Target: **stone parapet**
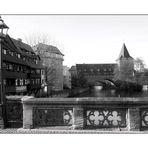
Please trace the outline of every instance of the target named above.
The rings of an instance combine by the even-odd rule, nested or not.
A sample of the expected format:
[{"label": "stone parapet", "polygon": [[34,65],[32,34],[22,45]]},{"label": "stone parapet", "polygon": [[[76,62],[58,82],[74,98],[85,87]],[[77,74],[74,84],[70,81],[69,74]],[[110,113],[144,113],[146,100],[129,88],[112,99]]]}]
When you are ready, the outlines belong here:
[{"label": "stone parapet", "polygon": [[23,108],[23,128],[33,128],[37,125],[38,127],[47,126],[70,126],[74,129],[87,129],[91,128],[96,129],[104,129],[120,131],[140,131],[144,125],[144,129],[148,129],[148,120],[147,122],[148,114],[148,98],[130,98],[102,97],[94,98],[96,97],[78,98],[41,98],[27,97],[22,98]]}]

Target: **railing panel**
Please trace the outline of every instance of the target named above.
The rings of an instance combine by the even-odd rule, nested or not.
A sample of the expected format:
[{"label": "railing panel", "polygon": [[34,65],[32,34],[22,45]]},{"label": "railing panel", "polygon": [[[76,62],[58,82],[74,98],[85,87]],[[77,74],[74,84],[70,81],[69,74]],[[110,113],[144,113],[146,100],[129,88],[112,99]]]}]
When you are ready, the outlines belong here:
[{"label": "railing panel", "polygon": [[7,123],[7,127],[22,127],[23,123],[23,108],[21,102],[15,101],[7,101],[6,108]]},{"label": "railing panel", "polygon": [[86,109],[85,112],[85,127],[88,128],[112,128],[116,127],[120,128],[122,127],[126,127],[126,111],[127,113],[126,109],[119,109],[103,108],[97,108],[95,109]]},{"label": "railing panel", "polygon": [[145,109],[141,109],[141,116],[140,114],[141,118],[141,128],[144,129],[148,129],[148,108],[143,108]]},{"label": "railing panel", "polygon": [[71,126],[72,124],[72,117],[73,115],[72,108],[34,108],[33,119],[33,123],[35,127],[41,126],[39,127],[46,126]]}]

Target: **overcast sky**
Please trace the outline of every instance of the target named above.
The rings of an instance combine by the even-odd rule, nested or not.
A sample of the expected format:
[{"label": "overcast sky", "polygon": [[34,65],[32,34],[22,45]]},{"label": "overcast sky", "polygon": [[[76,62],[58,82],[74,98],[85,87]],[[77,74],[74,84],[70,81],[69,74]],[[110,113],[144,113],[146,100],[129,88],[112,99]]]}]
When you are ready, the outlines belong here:
[{"label": "overcast sky", "polygon": [[147,66],[148,64],[148,15],[2,15],[2,18],[9,27],[10,28],[8,32],[11,37],[16,38],[21,38],[25,43],[27,36],[28,38],[34,34],[47,34],[48,37],[51,44],[56,46],[63,52],[64,56],[64,65],[72,66],[72,65],[80,63],[115,63],[118,57],[123,44],[124,42],[130,54],[133,58],[142,57]]}]

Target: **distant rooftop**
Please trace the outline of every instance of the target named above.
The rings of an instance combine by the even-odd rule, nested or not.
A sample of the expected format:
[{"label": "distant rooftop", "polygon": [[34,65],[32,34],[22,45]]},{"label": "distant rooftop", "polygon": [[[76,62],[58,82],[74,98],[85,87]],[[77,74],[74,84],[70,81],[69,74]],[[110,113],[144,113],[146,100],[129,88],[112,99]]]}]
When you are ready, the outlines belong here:
[{"label": "distant rooftop", "polygon": [[71,66],[70,71],[76,71],[76,66]]},{"label": "distant rooftop", "polygon": [[133,59],[130,55],[126,47],[125,42],[122,47],[121,51],[117,60],[124,58],[132,58]]},{"label": "distant rooftop", "polygon": [[40,43],[35,46],[37,49],[38,52],[41,48],[43,52],[44,51],[45,52],[46,51],[50,53],[52,53],[59,54],[64,56],[64,54],[62,54],[60,50],[56,47],[54,46],[41,43]]}]

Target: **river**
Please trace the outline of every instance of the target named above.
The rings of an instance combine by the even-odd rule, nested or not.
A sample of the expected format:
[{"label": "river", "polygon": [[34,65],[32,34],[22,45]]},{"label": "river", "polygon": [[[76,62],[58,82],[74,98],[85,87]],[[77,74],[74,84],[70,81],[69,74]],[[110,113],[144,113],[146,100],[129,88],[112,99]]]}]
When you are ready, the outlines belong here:
[{"label": "river", "polygon": [[148,97],[148,90],[144,90],[141,92],[136,92],[132,93],[128,92],[124,93],[126,92],[118,92],[114,89],[106,89],[108,90],[101,89],[97,87],[93,87],[93,88],[88,91],[87,91],[83,93],[78,94],[72,97]]}]

